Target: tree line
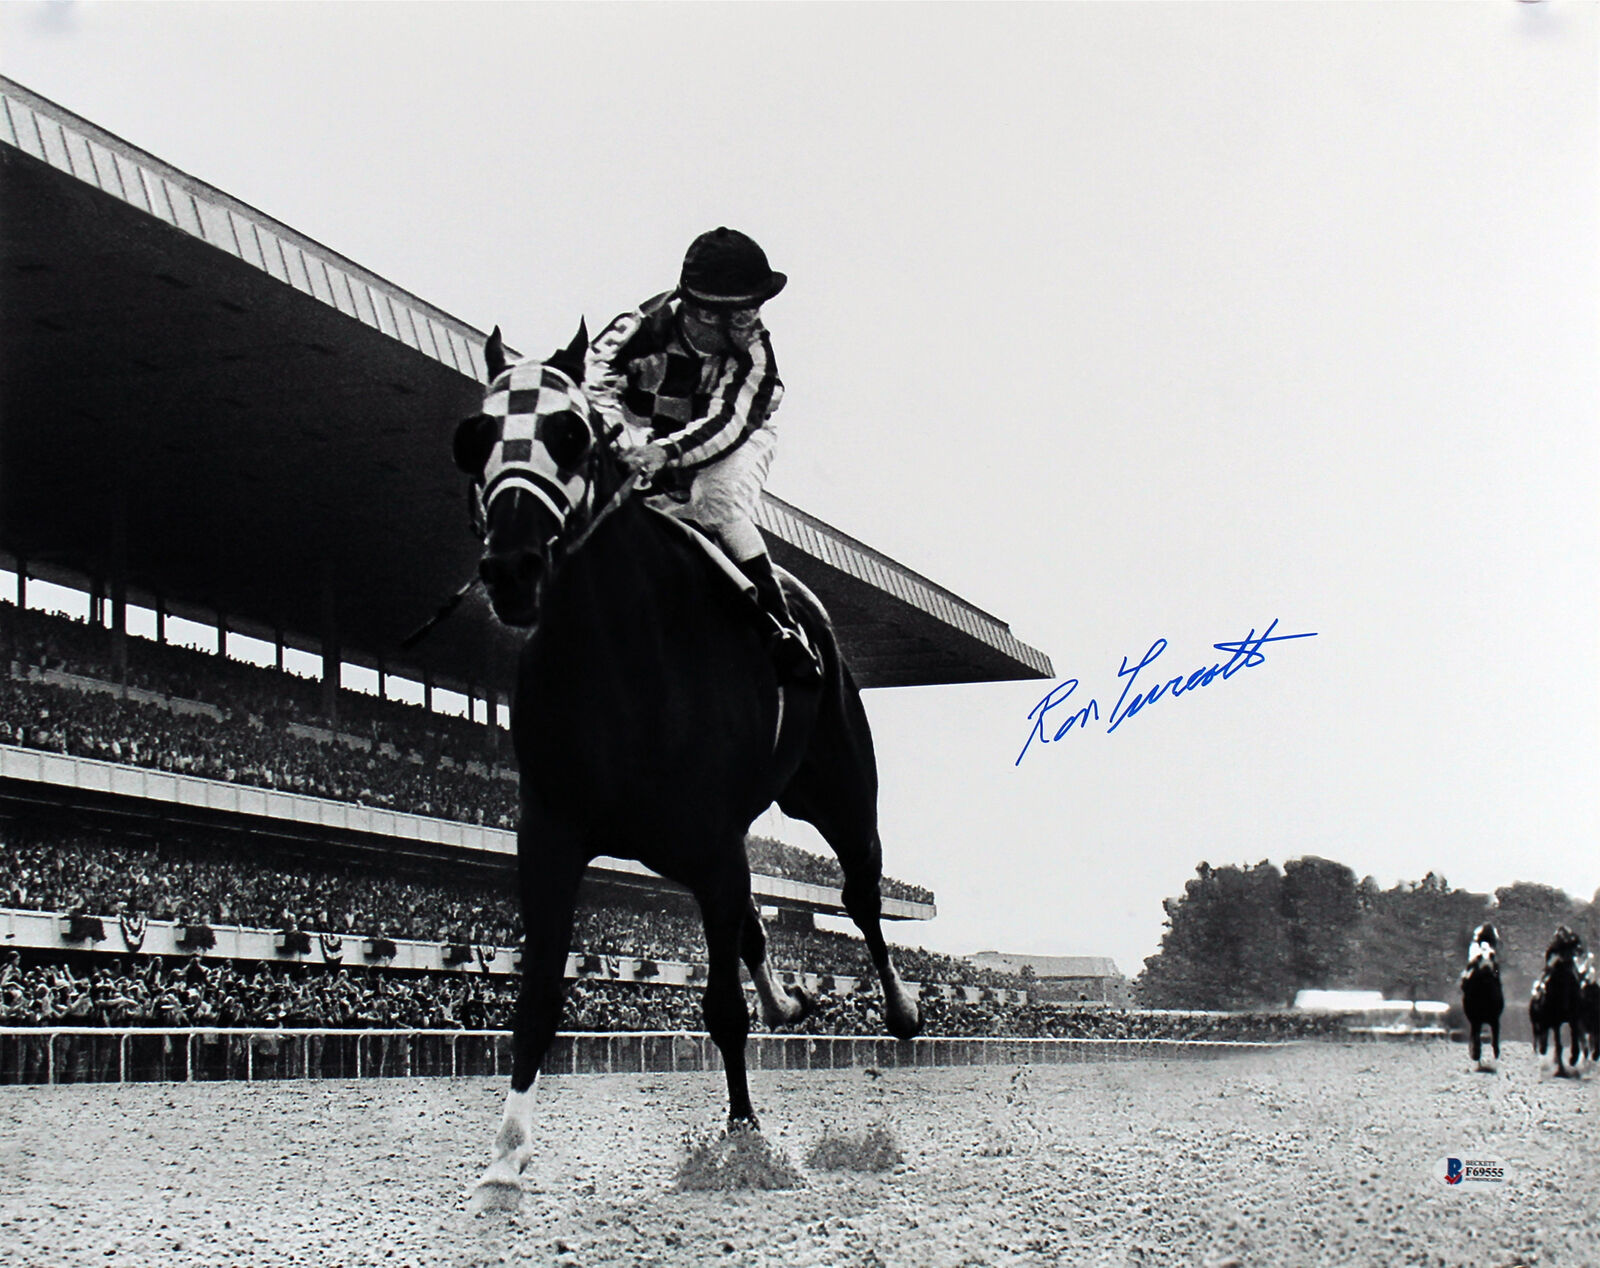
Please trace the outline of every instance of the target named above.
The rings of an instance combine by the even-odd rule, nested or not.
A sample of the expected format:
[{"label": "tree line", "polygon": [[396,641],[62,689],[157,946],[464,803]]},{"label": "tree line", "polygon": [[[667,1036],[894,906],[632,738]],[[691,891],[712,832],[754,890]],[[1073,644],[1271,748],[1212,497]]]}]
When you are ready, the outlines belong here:
[{"label": "tree line", "polygon": [[1550,886],[1519,881],[1488,894],[1453,888],[1437,873],[1383,890],[1371,876],[1358,881],[1348,865],[1309,855],[1286,863],[1281,870],[1267,860],[1250,866],[1200,864],[1180,897],[1165,899],[1166,929],[1159,952],[1147,959],[1134,987],[1139,1001],[1150,1008],[1245,1009],[1287,1006],[1301,989],[1380,989],[1386,998],[1459,1001],[1458,981],[1472,931],[1481,921],[1492,921],[1500,937],[1508,1019],[1521,1012],[1543,963],[1543,953],[1556,926],[1565,923],[1579,933],[1590,948],[1600,947],[1600,891],[1586,903]]}]

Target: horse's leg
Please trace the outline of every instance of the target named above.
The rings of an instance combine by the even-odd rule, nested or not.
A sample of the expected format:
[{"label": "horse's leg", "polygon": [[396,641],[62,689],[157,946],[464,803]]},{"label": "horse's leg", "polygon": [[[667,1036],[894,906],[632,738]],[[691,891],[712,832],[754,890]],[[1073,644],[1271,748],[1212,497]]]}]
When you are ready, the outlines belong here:
[{"label": "horse's leg", "polygon": [[512,1078],[501,1125],[494,1141],[492,1162],[475,1186],[470,1200],[474,1210],[513,1210],[521,1200],[521,1175],[533,1153],[533,1100],[537,1073],[556,1033],[565,992],[564,976],[577,893],[587,860],[574,843],[553,829],[543,832],[535,854],[530,848],[531,833],[519,833],[519,881],[525,930],[522,971],[513,1025]]},{"label": "horse's leg", "polygon": [[802,778],[806,773],[804,767],[778,803],[785,813],[811,822],[834,849],[845,875],[842,893],[845,909],[861,932],[884,993],[885,1020],[889,1031],[899,1039],[911,1039],[921,1030],[921,1015],[916,995],[905,985],[890,955],[881,927],[881,846],[871,805],[844,805],[845,790],[835,787],[834,805],[826,804],[829,799],[811,795]]},{"label": "horse's leg", "polygon": [[1500,1057],[1500,1019],[1498,1015],[1490,1020],[1491,1040],[1494,1057],[1497,1063]]},{"label": "horse's leg", "polygon": [[746,1045],[751,1021],[739,978],[740,953],[751,902],[749,872],[741,843],[730,847],[726,861],[713,876],[694,890],[702,914],[707,946],[708,971],[702,1006],[707,1030],[722,1055],[729,1095],[729,1126],[757,1126],[749,1094],[746,1067]]},{"label": "horse's leg", "polygon": [[805,759],[777,801],[785,813],[813,824],[832,848],[844,872],[842,895],[846,911],[860,930],[883,988],[885,1021],[892,1035],[908,1040],[920,1032],[922,1021],[916,995],[905,985],[891,959],[881,928],[882,849],[877,826],[877,775],[869,724],[855,687],[842,666],[836,671],[842,679],[828,683]]},{"label": "horse's leg", "polygon": [[1568,1025],[1570,1044],[1570,1066],[1573,1073],[1577,1075],[1580,1058],[1580,1032],[1582,1024],[1578,1016],[1574,1015],[1569,1020]]},{"label": "horse's leg", "polygon": [[875,826],[868,835],[852,839],[849,834],[825,835],[835,847],[845,873],[842,897],[847,912],[862,934],[883,989],[885,1021],[890,1033],[900,1040],[909,1040],[921,1031],[922,1021],[917,995],[906,986],[890,955],[881,927],[881,845]]},{"label": "horse's leg", "polygon": [[767,962],[767,937],[757,904],[752,897],[749,903],[740,943],[741,956],[750,975],[762,1007],[763,1020],[768,1026],[793,1025],[812,1013],[817,1005],[815,999],[806,990],[791,990],[777,981]]},{"label": "horse's leg", "polygon": [[1470,1022],[1469,1039],[1469,1058],[1475,1064],[1481,1064],[1481,1037],[1480,1033],[1481,1023],[1474,1020]]}]

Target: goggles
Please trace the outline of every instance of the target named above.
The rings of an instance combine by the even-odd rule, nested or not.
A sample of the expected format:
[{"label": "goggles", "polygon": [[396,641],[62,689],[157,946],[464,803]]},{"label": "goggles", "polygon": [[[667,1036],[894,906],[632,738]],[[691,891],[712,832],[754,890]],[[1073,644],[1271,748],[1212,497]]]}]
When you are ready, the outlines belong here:
[{"label": "goggles", "polygon": [[681,301],[684,315],[699,324],[734,331],[750,331],[759,323],[760,305],[744,307],[707,306],[685,298]]}]

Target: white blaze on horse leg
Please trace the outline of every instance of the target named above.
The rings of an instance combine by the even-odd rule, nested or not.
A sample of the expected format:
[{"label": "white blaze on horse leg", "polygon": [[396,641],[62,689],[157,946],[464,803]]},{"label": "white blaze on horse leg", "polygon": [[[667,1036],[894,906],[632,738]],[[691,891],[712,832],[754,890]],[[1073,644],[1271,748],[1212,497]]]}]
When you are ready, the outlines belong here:
[{"label": "white blaze on horse leg", "polygon": [[476,1212],[514,1210],[521,1202],[521,1174],[531,1157],[534,1094],[537,1087],[537,1073],[534,1084],[525,1092],[509,1091],[501,1126],[495,1138],[491,1163],[470,1192],[468,1205]]},{"label": "white blaze on horse leg", "polygon": [[497,1161],[514,1155],[519,1174],[531,1151],[534,1099],[538,1084],[538,1076],[536,1072],[533,1084],[526,1091],[520,1092],[513,1089],[508,1094],[501,1126],[494,1141],[494,1157]]}]

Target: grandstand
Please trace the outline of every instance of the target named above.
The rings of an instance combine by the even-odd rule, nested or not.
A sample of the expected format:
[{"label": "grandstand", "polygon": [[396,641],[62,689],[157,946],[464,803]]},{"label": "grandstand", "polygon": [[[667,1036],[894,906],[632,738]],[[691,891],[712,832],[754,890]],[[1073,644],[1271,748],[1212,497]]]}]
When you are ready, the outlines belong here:
[{"label": "grandstand", "polygon": [[975,965],[1026,980],[1030,999],[1035,1002],[1068,1005],[1090,1003],[1127,1005],[1131,1000],[1129,984],[1110,958],[1089,956],[1037,956],[985,951],[967,957]]},{"label": "grandstand", "polygon": [[[470,603],[410,655],[397,644],[475,565],[462,484],[447,458],[453,422],[476,408],[483,334],[320,244],[8,80],[0,82],[0,812],[0,1025],[502,1025],[522,933],[511,901],[516,786],[505,729],[516,637]],[[760,520],[774,555],[828,603],[855,678],[866,688],[1050,676],[1049,660],[989,614],[800,509],[768,496]],[[698,1026],[699,922],[686,895],[634,863],[602,858],[590,872],[567,971],[577,984],[571,1028]],[[843,914],[837,864],[775,841],[751,841],[755,895],[771,914],[774,964],[830,1001],[816,1025],[874,1027],[860,940],[816,929],[813,916]],[[900,966],[929,999],[975,1010],[962,1027],[1024,998],[1018,978],[905,947]],[[931,920],[936,897],[910,880],[884,881],[887,919]]]}]

